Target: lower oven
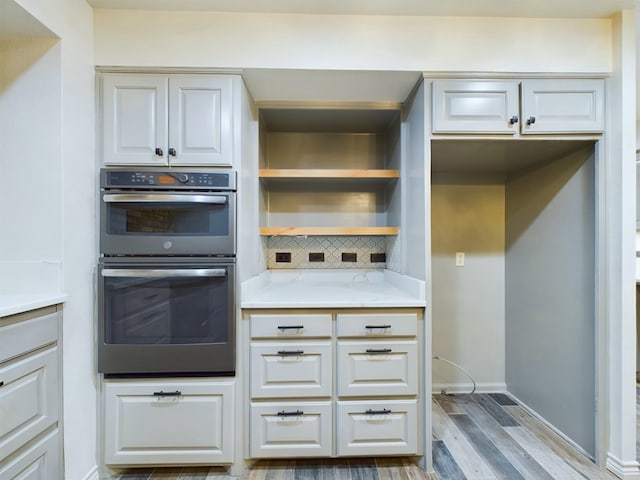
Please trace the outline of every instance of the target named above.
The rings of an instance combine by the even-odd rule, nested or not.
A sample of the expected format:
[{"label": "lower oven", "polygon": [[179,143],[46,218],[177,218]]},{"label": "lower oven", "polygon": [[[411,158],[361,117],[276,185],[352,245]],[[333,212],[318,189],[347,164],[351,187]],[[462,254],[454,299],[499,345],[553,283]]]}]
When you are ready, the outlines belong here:
[{"label": "lower oven", "polygon": [[232,258],[211,258],[184,257],[151,258],[115,257],[101,259],[98,271],[98,371],[107,375],[131,376],[178,375],[233,375],[235,371],[235,311],[234,304],[235,264]]}]

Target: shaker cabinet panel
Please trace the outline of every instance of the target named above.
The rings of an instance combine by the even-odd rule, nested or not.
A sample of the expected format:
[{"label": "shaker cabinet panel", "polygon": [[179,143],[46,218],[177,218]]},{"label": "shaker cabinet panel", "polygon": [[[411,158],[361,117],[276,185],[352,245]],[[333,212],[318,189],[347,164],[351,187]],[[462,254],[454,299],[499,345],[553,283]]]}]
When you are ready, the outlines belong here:
[{"label": "shaker cabinet panel", "polygon": [[351,342],[339,341],[337,347],[337,363],[341,366],[337,372],[337,387],[339,396],[383,396],[416,395],[418,390],[418,367],[417,341],[370,342],[356,341]]},{"label": "shaker cabinet panel", "polygon": [[105,449],[105,463],[109,465],[129,465],[194,463],[230,463],[233,459],[234,386],[232,382],[191,382],[186,381],[121,382],[105,383],[104,419]]},{"label": "shaker cabinet panel", "polygon": [[408,455],[417,453],[417,400],[396,400],[392,401],[337,401],[337,454],[341,456],[386,455]]},{"label": "shaker cabinet panel", "polygon": [[599,133],[604,131],[604,80],[590,79],[539,79],[522,81],[522,134],[563,133]]},{"label": "shaker cabinet panel", "polygon": [[61,445],[60,431],[57,427],[27,449],[19,453],[13,457],[5,464],[0,467],[0,477],[4,480],[49,480],[62,478],[61,474],[62,470],[60,449]]},{"label": "shaker cabinet panel", "polygon": [[174,165],[231,165],[233,143],[232,130],[232,98],[231,94],[232,84],[231,79],[227,77],[218,78],[213,76],[185,76],[171,76],[169,87],[169,146],[170,163]]},{"label": "shaker cabinet panel", "polygon": [[332,413],[331,402],[320,402],[252,403],[250,416],[251,424],[250,454],[252,458],[298,457],[331,456],[332,420]]},{"label": "shaker cabinet panel", "polygon": [[55,346],[46,350],[0,365],[0,419],[0,460],[42,432],[57,421],[59,416],[58,393],[59,378],[58,371],[58,348]]},{"label": "shaker cabinet panel", "polygon": [[102,84],[102,152],[104,165],[132,164],[137,165],[166,165],[167,139],[167,103],[168,81],[167,76],[149,75],[105,75]]},{"label": "shaker cabinet panel", "polygon": [[255,398],[278,397],[287,398],[309,396],[325,397],[331,395],[332,387],[332,379],[331,342],[251,343],[251,396]]},{"label": "shaker cabinet panel", "polygon": [[518,96],[519,86],[517,81],[435,80],[433,84],[433,133],[491,133],[516,134],[518,127]]},{"label": "shaker cabinet panel", "polygon": [[250,317],[251,338],[274,338],[285,339],[289,338],[332,337],[332,318],[330,314],[252,314]]},{"label": "shaker cabinet panel", "polygon": [[368,338],[375,337],[397,337],[401,336],[410,337],[415,337],[417,334],[417,317],[415,313],[365,313],[361,314],[337,314],[337,337],[364,337]]}]

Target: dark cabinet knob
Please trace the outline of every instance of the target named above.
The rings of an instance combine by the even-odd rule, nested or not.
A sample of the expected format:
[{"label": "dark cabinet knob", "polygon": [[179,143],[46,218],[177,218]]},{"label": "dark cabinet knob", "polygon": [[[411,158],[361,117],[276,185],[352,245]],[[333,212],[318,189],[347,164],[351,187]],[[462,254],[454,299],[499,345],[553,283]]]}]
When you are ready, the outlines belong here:
[{"label": "dark cabinet knob", "polygon": [[527,122],[526,122],[528,126],[535,124],[536,120],[535,116],[530,116],[527,120]]},{"label": "dark cabinet knob", "polygon": [[173,148],[169,148],[168,152],[170,156],[175,157],[176,155],[176,150]]},{"label": "dark cabinet knob", "polygon": [[155,155],[160,157],[164,156],[163,150],[160,148],[156,148],[155,151]]},{"label": "dark cabinet knob", "polygon": [[519,121],[519,118],[516,114],[509,119],[509,123],[512,125],[513,125]]}]

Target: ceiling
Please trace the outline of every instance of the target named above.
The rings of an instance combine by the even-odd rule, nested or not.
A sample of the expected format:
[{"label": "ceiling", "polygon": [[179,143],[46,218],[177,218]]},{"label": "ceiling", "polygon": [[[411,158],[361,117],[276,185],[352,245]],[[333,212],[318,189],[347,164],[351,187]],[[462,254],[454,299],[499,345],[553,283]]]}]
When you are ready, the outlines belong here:
[{"label": "ceiling", "polygon": [[398,15],[451,16],[524,17],[552,18],[557,17],[580,18],[596,18],[607,17],[618,11],[635,8],[635,0],[449,0],[266,0],[87,0],[94,8],[121,9],[176,10],[191,10],[233,12],[320,14]]}]

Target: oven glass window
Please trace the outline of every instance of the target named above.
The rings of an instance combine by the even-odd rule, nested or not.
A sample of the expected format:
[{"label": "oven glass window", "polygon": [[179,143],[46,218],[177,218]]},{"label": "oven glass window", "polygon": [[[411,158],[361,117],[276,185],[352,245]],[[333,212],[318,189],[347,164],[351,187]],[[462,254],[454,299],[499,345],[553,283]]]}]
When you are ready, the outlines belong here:
[{"label": "oven glass window", "polygon": [[105,343],[110,344],[146,345],[216,343],[227,343],[229,334],[228,329],[230,311],[229,292],[229,282],[226,275],[220,277],[219,272],[226,269],[217,268],[209,270],[217,273],[213,276],[202,275],[184,276],[184,269],[180,269],[181,275],[156,277],[143,275],[137,276],[105,276],[104,281],[104,327]]},{"label": "oven glass window", "polygon": [[108,205],[106,220],[106,230],[109,235],[119,235],[142,236],[159,235],[182,236],[227,236],[229,232],[229,205],[188,203],[132,203],[112,203]]}]

